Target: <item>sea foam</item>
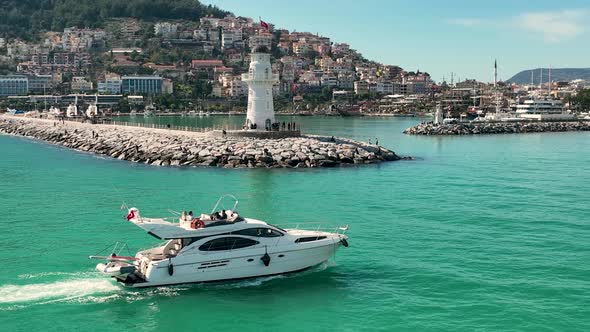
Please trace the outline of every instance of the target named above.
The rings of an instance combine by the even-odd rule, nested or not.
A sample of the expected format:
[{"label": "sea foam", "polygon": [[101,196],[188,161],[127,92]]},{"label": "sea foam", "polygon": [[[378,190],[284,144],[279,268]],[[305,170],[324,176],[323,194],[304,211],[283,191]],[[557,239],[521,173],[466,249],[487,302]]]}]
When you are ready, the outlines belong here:
[{"label": "sea foam", "polygon": [[107,279],[96,278],[94,279],[79,279],[60,281],[49,283],[42,283],[19,285],[4,285],[0,286],[0,303],[12,303],[38,301],[48,299],[59,300],[68,300],[93,295],[93,294],[114,292],[121,289]]}]

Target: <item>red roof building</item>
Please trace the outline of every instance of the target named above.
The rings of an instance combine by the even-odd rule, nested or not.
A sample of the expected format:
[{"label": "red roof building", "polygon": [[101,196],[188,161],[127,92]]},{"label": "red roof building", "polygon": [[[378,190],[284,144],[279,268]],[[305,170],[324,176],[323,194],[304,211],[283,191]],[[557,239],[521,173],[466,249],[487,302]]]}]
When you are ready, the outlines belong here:
[{"label": "red roof building", "polygon": [[223,62],[220,60],[192,60],[191,64],[191,68],[205,71],[206,70],[212,70],[216,67],[223,67]]}]

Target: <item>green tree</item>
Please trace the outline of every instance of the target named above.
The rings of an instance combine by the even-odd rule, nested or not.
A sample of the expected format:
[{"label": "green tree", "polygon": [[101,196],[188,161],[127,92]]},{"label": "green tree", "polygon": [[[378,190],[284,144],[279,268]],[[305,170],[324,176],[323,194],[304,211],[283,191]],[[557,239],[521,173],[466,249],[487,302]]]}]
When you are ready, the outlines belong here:
[{"label": "green tree", "polygon": [[565,97],[565,101],[570,103],[572,106],[580,111],[589,111],[590,109],[590,89],[584,89],[580,91],[574,96],[570,96],[566,98]]}]

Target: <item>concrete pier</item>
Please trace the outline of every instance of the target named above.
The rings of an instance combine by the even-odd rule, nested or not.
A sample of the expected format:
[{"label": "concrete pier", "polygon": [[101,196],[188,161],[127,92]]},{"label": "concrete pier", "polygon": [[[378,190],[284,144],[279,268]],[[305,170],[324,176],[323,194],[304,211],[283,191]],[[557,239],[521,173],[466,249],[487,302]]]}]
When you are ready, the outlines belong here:
[{"label": "concrete pier", "polygon": [[91,124],[75,122],[26,118],[0,115],[0,133],[31,137],[69,148],[112,157],[117,159],[160,166],[205,166],[231,168],[299,168],[332,167],[379,163],[385,161],[393,161],[401,159],[394,152],[379,146],[342,138],[311,135],[273,139],[244,137],[237,137],[230,135],[222,136],[213,132],[205,133],[101,124]]}]

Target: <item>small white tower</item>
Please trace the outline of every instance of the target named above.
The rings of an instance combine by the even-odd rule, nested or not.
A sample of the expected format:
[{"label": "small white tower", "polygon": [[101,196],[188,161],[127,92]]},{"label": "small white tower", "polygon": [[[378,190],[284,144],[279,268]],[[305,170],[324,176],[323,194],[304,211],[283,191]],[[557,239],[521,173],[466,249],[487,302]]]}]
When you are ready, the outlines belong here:
[{"label": "small white tower", "polygon": [[443,115],[442,108],[440,103],[439,102],[436,106],[435,116],[434,120],[434,124],[439,125],[443,123]]},{"label": "small white tower", "polygon": [[76,94],[74,104],[70,104],[67,109],[66,112],[66,116],[69,118],[78,116],[78,110],[77,103],[78,97]]},{"label": "small white tower", "polygon": [[247,119],[246,124],[250,130],[254,125],[257,130],[264,130],[271,127],[275,120],[274,114],[273,95],[272,89],[274,83],[278,82],[278,74],[273,74],[270,61],[270,55],[266,47],[259,47],[254,49],[251,55],[251,61],[249,67],[249,72],[246,74],[242,74],[242,81],[248,85],[248,96]]}]

